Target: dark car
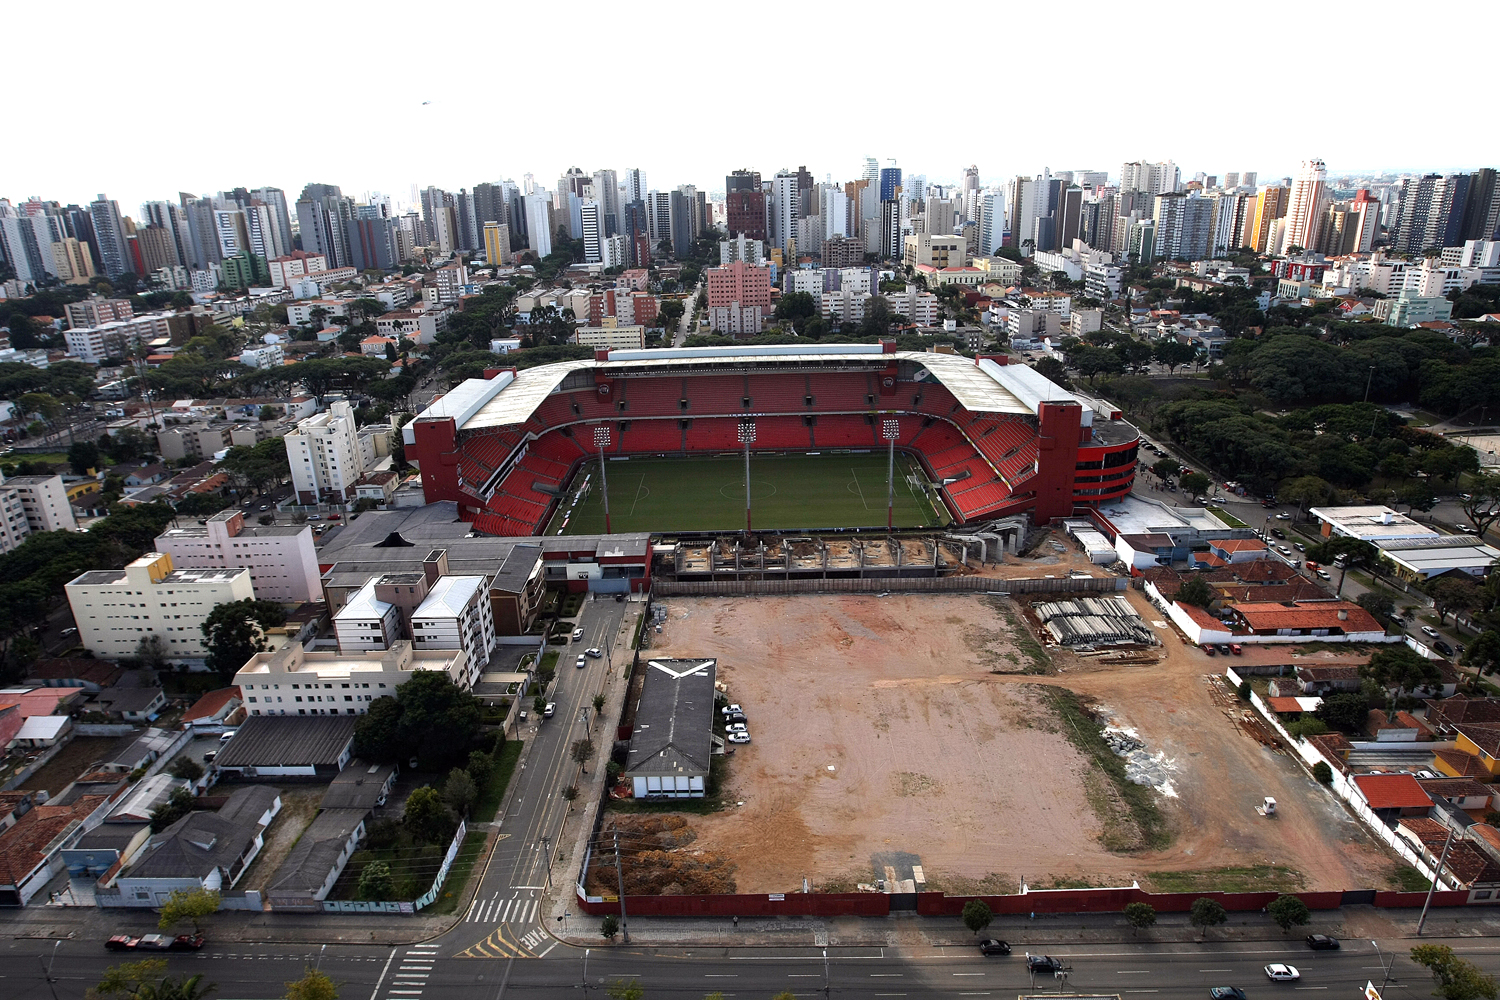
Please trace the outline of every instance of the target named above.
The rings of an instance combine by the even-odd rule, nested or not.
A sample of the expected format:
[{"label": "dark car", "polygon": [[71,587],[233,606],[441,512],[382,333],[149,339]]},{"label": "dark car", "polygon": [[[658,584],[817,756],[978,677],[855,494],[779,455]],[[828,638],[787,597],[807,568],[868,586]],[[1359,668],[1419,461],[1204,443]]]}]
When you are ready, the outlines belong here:
[{"label": "dark car", "polygon": [[1209,992],[1212,1000],[1246,1000],[1246,994],[1241,988],[1229,986],[1212,987]]},{"label": "dark car", "polygon": [[1280,528],[1272,528],[1271,533],[1273,536],[1279,539],[1285,540],[1287,536]]},{"label": "dark car", "polygon": [[1452,646],[1443,640],[1439,639],[1432,644],[1436,650],[1446,656],[1452,656],[1454,652]]},{"label": "dark car", "polygon": [[1001,940],[991,939],[984,939],[979,942],[978,947],[981,954],[986,956],[995,955],[1009,955],[1011,952],[1011,948],[1007,942]]},{"label": "dark car", "polygon": [[1049,974],[1059,972],[1062,968],[1062,962],[1055,958],[1043,955],[1031,955],[1026,956],[1028,970],[1033,973],[1040,973]]},{"label": "dark car", "polygon": [[1220,643],[1215,646],[1218,652],[1223,655],[1231,655],[1232,650],[1230,644],[1226,643]]},{"label": "dark car", "polygon": [[1318,934],[1314,934],[1306,936],[1306,942],[1309,947],[1314,950],[1337,950],[1341,947],[1338,939],[1326,935]]},{"label": "dark car", "polygon": [[749,719],[742,713],[730,713],[724,717],[725,724],[742,723],[747,723]]}]

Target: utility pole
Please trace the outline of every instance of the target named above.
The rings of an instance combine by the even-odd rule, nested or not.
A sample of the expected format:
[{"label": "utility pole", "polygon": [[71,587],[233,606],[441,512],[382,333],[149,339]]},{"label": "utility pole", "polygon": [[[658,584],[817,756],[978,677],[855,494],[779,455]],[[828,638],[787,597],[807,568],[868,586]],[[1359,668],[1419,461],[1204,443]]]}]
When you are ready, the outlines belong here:
[{"label": "utility pole", "polygon": [[[59,1000],[55,986],[58,980],[52,974],[52,968],[55,963],[57,951],[63,941],[59,940],[55,941],[53,950],[50,961],[41,963],[43,964],[44,978],[49,987],[53,1000]],[[42,958],[39,954],[39,963]]]},{"label": "utility pole", "polygon": [[590,949],[586,948],[583,958],[581,987],[585,992],[588,988],[587,973],[587,968]]},{"label": "utility pole", "polygon": [[605,519],[606,534],[612,534],[608,499],[607,478],[605,469],[606,463],[604,449],[610,445],[610,429],[608,425],[600,425],[593,429],[594,442],[599,451],[601,482]]},{"label": "utility pole", "polygon": [[1389,981],[1389,975],[1390,969],[1394,962],[1395,958],[1394,953],[1389,966],[1385,961],[1383,956],[1376,941],[1372,939],[1371,943],[1376,951],[1378,960],[1381,964],[1383,975],[1381,987],[1382,994]]},{"label": "utility pole", "polygon": [[614,835],[614,849],[616,864],[622,935],[624,943],[629,944],[628,927],[628,919],[626,913],[626,907],[625,894],[623,886],[623,872],[621,867],[618,831]]},{"label": "utility pole", "polygon": [[550,839],[546,836],[541,836],[541,843],[542,849],[545,856],[546,868],[546,874],[545,883],[550,891],[550,870],[551,866],[550,847]]},{"label": "utility pole", "polygon": [[1455,831],[1451,826],[1435,870],[1433,879],[1428,891],[1416,931],[1416,936],[1421,936],[1433,897],[1441,876],[1454,836]]}]

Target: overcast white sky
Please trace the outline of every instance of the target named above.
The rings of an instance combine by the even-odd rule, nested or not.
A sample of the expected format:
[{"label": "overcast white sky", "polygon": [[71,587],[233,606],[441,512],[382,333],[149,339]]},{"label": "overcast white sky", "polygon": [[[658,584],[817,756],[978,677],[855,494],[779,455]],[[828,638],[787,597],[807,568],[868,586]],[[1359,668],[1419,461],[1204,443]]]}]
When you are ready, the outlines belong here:
[{"label": "overcast white sky", "polygon": [[653,189],[689,183],[721,191],[725,172],[744,166],[764,173],[804,164],[819,179],[856,177],[866,154],[942,182],[974,162],[985,185],[1043,169],[1107,169],[1114,178],[1125,159],[1174,159],[1185,173],[1257,170],[1263,179],[1290,174],[1304,157],[1323,157],[1331,174],[1500,165],[1500,144],[1486,110],[1500,6],[1488,0],[1429,0],[1417,14],[1395,2],[1266,4],[1098,3],[685,3],[431,4],[397,3],[130,4],[87,0],[76,4],[26,2],[7,10],[7,78],[30,84],[9,94],[9,154],[0,161],[0,196],[84,203],[103,190],[133,216],[142,200],[265,185],[280,186],[293,198],[309,180],[337,184],[354,197],[376,189],[406,202],[412,183],[455,189],[532,172],[550,188],[563,170],[643,167]]}]

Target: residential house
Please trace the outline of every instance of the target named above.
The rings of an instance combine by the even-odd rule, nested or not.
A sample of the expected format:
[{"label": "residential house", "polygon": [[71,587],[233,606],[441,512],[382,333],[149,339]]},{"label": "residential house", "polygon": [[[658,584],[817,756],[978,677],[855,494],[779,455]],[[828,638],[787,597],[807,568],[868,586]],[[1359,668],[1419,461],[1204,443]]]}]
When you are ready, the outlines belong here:
[{"label": "residential house", "polygon": [[1422,788],[1414,776],[1404,774],[1356,774],[1352,779],[1359,793],[1378,818],[1389,822],[1401,817],[1426,817],[1432,807],[1432,799]]},{"label": "residential house", "polygon": [[233,685],[205,693],[183,714],[182,723],[185,728],[218,728],[235,725],[246,717],[243,697],[239,688]]},{"label": "residential house", "polygon": [[646,672],[631,737],[624,777],[631,783],[634,798],[697,798],[705,796],[712,748],[716,659],[649,659],[646,664]]},{"label": "residential house", "polygon": [[159,687],[123,688],[117,687],[100,692],[89,704],[90,708],[114,718],[129,722],[152,722],[166,705],[165,692]]},{"label": "residential house", "polygon": [[95,776],[86,775],[43,804],[33,805],[0,834],[0,906],[25,906],[63,869],[62,851],[99,823],[128,784],[123,777],[109,776],[100,780],[88,780]]},{"label": "residential house", "polygon": [[332,779],[350,762],[356,719],[352,716],[252,716],[237,729],[233,738],[220,750],[215,763],[220,770],[231,772],[246,780],[273,779]]}]

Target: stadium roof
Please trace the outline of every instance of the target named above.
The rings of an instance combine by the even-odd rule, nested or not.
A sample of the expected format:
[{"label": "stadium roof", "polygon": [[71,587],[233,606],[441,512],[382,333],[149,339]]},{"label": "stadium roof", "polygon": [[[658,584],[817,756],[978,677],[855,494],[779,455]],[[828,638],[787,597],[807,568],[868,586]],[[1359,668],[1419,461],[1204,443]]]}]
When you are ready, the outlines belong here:
[{"label": "stadium roof", "polygon": [[475,430],[521,424],[572,374],[602,367],[622,376],[658,374],[666,370],[748,366],[766,370],[809,368],[882,367],[893,362],[915,365],[946,387],[965,408],[974,413],[993,412],[1034,415],[1042,401],[1076,402],[1085,407],[1084,425],[1091,423],[1093,407],[1025,365],[1001,365],[987,359],[978,361],[959,355],[907,351],[886,353],[881,344],[809,345],[627,350],[610,351],[608,360],[582,359],[539,366],[515,373],[505,372],[493,379],[469,379],[432,403],[417,419],[452,417],[459,430]]}]

